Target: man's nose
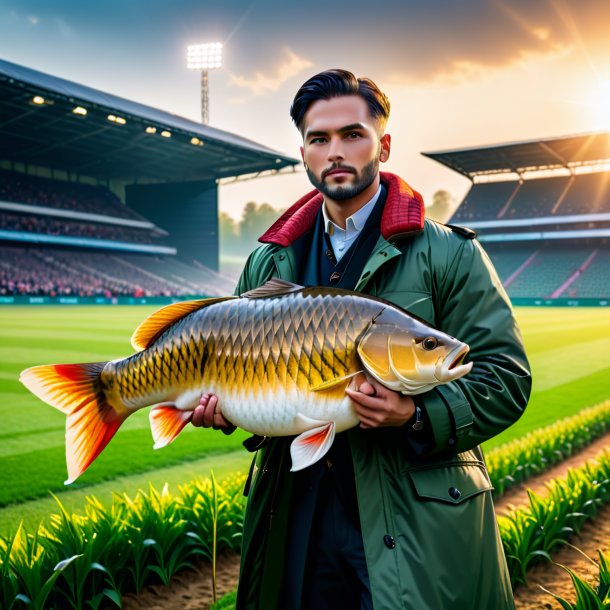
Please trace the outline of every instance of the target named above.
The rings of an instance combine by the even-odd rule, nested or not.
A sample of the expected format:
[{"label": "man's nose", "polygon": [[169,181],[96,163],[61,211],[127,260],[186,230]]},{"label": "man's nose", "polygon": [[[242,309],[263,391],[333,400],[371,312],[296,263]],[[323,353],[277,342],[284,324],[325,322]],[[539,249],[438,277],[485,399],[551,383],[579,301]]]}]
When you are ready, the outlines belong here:
[{"label": "man's nose", "polygon": [[334,163],[344,159],[344,152],[341,138],[331,138],[329,143],[328,156],[328,160]]}]

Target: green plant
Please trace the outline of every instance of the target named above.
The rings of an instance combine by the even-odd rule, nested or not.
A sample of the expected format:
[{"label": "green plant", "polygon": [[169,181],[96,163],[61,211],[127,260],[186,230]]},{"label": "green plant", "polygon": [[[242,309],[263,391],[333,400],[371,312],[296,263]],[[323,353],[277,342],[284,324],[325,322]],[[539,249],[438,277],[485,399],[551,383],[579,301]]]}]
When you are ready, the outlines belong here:
[{"label": "green plant", "polygon": [[531,564],[542,559],[550,560],[550,553],[560,544],[579,531],[585,521],[596,514],[600,506],[610,501],[610,453],[603,453],[599,459],[588,462],[578,469],[570,470],[565,478],[549,481],[547,485],[549,492],[545,499],[529,491],[530,505],[526,507],[516,509],[504,517],[498,517],[499,528],[513,585],[527,582],[526,573]]},{"label": "green plant", "polygon": [[151,486],[148,492],[140,491],[133,499],[125,495],[115,496],[110,507],[106,508],[96,498],[88,498],[85,514],[70,514],[57,499],[59,511],[33,533],[29,533],[20,525],[15,535],[0,539],[0,598],[3,610],[17,609],[24,604],[33,609],[97,609],[109,601],[121,608],[121,596],[130,591],[139,591],[149,582],[158,581],[167,585],[178,570],[194,567],[197,558],[208,557],[225,549],[237,549],[245,498],[242,494],[245,476],[236,475],[220,484],[214,480],[198,480],[182,487],[178,495],[172,494],[166,485],[160,492]]},{"label": "green plant", "polygon": [[610,400],[599,405],[585,409],[576,415],[566,418],[546,427],[533,431],[518,439],[489,451],[485,456],[496,499],[509,488],[525,481],[529,478],[540,473],[579,451],[610,430]]},{"label": "green plant", "polygon": [[571,603],[541,586],[544,591],[556,599],[561,605],[564,610],[601,610],[610,608],[610,555],[605,555],[598,551],[599,563],[596,562],[580,550],[581,554],[598,568],[598,583],[595,589],[580,577],[572,570],[566,566],[560,564],[556,564],[569,574],[573,585],[576,597],[575,603]]}]

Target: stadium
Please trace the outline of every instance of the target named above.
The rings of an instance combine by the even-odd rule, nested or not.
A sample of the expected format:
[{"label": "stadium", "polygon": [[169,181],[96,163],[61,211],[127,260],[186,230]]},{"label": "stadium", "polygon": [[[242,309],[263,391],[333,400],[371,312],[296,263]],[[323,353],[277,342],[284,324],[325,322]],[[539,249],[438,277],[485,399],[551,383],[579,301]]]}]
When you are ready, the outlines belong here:
[{"label": "stadium", "polygon": [[0,59],[0,239],[0,303],[118,303],[161,302],[190,295],[223,295],[232,293],[233,282],[218,273],[218,181],[225,178],[254,176],[296,166],[298,161],[242,137]]},{"label": "stadium", "polygon": [[[248,434],[241,429],[229,436],[188,426],[171,446],[153,452],[147,409],[135,413],[78,483],[65,488],[65,415],[36,399],[18,380],[23,369],[40,364],[108,361],[133,352],[129,339],[134,329],[161,304],[194,297],[231,294],[234,282],[219,272],[218,187],[226,179],[245,179],[293,170],[301,162],[245,138],[0,59],[0,306],[0,387],[3,436],[0,448],[0,569],[5,575],[0,587],[0,608],[15,607],[29,598],[48,608],[121,607],[132,610],[164,606],[165,610],[233,609],[245,499],[242,491],[252,456],[241,447]],[[548,556],[581,574],[587,568],[578,550],[571,559],[559,554],[565,540],[585,526],[575,544],[591,557],[599,550],[599,540],[610,541],[610,508],[609,475],[610,404],[608,392],[610,333],[605,306],[610,304],[610,133],[599,133],[421,153],[470,180],[472,186],[448,223],[475,230],[514,305],[533,373],[534,385],[529,407],[517,423],[484,444],[503,541],[520,610],[539,610],[549,595],[525,586],[525,572]],[[218,592],[227,603],[214,607],[209,565],[217,556],[222,569]]]},{"label": "stadium", "polygon": [[467,226],[477,231],[481,242],[490,256],[513,303],[517,305],[609,305],[610,291],[610,133],[593,133],[589,134],[423,154],[469,178],[473,185],[449,222]]},{"label": "stadium", "polygon": [[[69,81],[0,60],[0,129],[3,135],[0,162],[0,303],[122,303],[161,302],[180,297],[231,293],[232,281],[218,273],[218,181],[230,177],[250,177],[296,167],[299,161],[244,138]],[[514,304],[520,305],[608,305],[610,297],[610,133],[580,135],[422,154],[467,177],[473,185],[449,222],[476,230]]]}]

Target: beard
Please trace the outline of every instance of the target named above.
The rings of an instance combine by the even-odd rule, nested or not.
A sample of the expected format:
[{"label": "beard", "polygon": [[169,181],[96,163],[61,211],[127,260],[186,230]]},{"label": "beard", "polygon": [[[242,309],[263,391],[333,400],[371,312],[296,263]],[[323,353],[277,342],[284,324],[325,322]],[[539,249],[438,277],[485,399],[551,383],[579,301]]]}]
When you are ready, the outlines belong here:
[{"label": "beard", "polygon": [[[379,153],[374,159],[364,166],[360,172],[354,171],[355,178],[352,184],[331,186],[322,179],[318,179],[316,175],[308,168],[306,170],[309,180],[314,187],[324,195],[335,201],[344,201],[352,198],[358,195],[371,185],[379,171]],[[334,166],[329,169],[335,169],[342,166]],[[354,168],[347,168],[352,170]]]}]

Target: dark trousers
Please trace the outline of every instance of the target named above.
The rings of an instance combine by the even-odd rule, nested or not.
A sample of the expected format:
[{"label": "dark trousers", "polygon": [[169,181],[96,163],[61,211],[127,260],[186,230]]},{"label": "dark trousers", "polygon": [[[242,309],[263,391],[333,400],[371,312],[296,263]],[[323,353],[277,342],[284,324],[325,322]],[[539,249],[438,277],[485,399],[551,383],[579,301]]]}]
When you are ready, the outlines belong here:
[{"label": "dark trousers", "polygon": [[286,610],[372,610],[373,606],[361,532],[359,524],[345,508],[332,475],[326,471],[320,481],[314,501],[313,521],[309,524],[303,522],[298,507],[293,513],[293,521],[288,543],[288,566],[285,594]]}]

